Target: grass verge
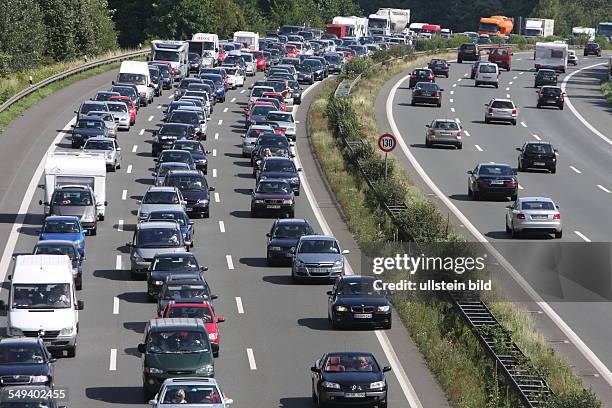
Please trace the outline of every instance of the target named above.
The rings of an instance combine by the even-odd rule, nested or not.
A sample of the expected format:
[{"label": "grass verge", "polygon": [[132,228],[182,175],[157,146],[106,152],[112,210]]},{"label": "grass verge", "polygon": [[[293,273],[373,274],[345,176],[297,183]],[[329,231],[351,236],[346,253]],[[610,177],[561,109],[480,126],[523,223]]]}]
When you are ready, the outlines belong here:
[{"label": "grass verge", "polygon": [[[463,324],[448,302],[434,298],[395,298],[393,300],[397,311],[453,407],[464,408],[516,407],[522,405],[511,392],[485,354],[475,337]],[[339,142],[334,138],[326,112],[329,101],[337,83],[332,82],[324,85],[310,107],[307,126],[311,144],[325,177],[341,208],[349,228],[361,246],[376,241],[393,240],[393,232],[384,218],[368,198],[369,190],[363,179],[346,160]],[[508,301],[489,301],[489,306],[503,326],[511,332],[514,340],[528,357],[535,368],[544,375],[552,389],[559,396],[550,406],[579,407],[597,407],[601,405],[579,378],[574,375],[566,361],[556,355],[544,338],[535,329],[534,322],[526,312]],[[375,143],[378,132],[374,107],[376,97],[384,84],[394,76],[413,67],[423,65],[430,57],[422,57],[414,60],[390,62],[375,70],[354,89],[350,99],[354,112],[359,112],[358,133],[371,145]],[[429,208],[435,207],[411,182],[407,175],[392,160],[390,165],[394,178],[405,193],[404,199],[409,206],[419,204]],[[462,239],[451,231],[451,239]],[[370,149],[371,154],[380,154],[374,149]],[[443,217],[438,208],[433,210]],[[574,405],[567,401],[579,401]]]},{"label": "grass verge", "polygon": [[610,104],[611,102],[612,104],[612,81],[603,81],[602,84],[601,88],[604,96]]}]

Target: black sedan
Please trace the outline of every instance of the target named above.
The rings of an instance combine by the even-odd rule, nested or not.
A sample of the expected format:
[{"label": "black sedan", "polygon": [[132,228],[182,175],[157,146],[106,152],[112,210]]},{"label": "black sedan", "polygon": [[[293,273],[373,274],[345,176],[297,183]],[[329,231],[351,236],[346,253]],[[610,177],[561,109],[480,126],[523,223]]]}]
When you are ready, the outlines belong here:
[{"label": "black sedan", "polygon": [[263,213],[279,213],[284,214],[289,218],[294,218],[295,212],[295,200],[293,190],[287,181],[278,179],[269,179],[265,180],[261,180],[257,185],[256,189],[252,191],[251,204],[251,217],[257,217]]},{"label": "black sedan", "polygon": [[149,129],[147,131],[153,134],[152,149],[151,153],[153,157],[157,157],[164,149],[171,149],[173,145],[177,140],[186,139],[193,139],[197,138],[195,126],[189,124],[175,123],[167,123],[159,126],[159,129]]},{"label": "black sedan", "polygon": [[544,106],[553,106],[557,107],[561,110],[565,109],[564,108],[565,92],[563,92],[561,88],[557,86],[542,86],[538,92],[537,108],[540,108]]},{"label": "black sedan", "polygon": [[552,173],[556,173],[557,161],[557,151],[551,143],[540,141],[531,141],[526,143],[521,147],[517,147],[516,150],[519,151],[518,162],[518,171],[524,171],[532,168],[541,169],[546,169]]},{"label": "black sedan", "polygon": [[291,250],[295,247],[301,236],[308,235],[314,235],[315,231],[306,219],[277,219],[274,223],[269,233],[266,234],[267,238],[267,264],[271,266],[278,263],[290,263],[292,256]]},{"label": "black sedan", "polygon": [[432,70],[433,74],[436,76],[440,75],[441,76],[445,76],[447,79],[449,76],[449,67],[450,67],[447,61],[443,59],[432,59],[428,64],[428,68]]},{"label": "black sedan", "polygon": [[420,82],[414,86],[412,92],[411,105],[414,106],[418,104],[434,104],[438,107],[441,107],[442,101],[442,90],[436,83]]},{"label": "black sedan", "polygon": [[50,354],[44,345],[42,338],[31,337],[33,338],[6,338],[0,339],[0,354],[2,357],[2,362],[0,365],[0,382],[3,386],[18,385],[44,385],[53,386],[54,366],[55,359]]},{"label": "black sedan", "polygon": [[200,267],[195,256],[191,253],[183,252],[178,252],[174,253],[162,253],[155,256],[152,261],[147,274],[147,290],[149,301],[153,302],[158,298],[163,285],[171,275],[192,275],[197,278],[203,272],[208,269],[205,267]]},{"label": "black sedan", "polygon": [[540,69],[535,75],[534,87],[538,88],[545,85],[550,85],[557,86],[558,76],[556,71],[549,69]]},{"label": "black sedan", "polygon": [[176,140],[170,149],[175,150],[184,150],[190,152],[196,165],[196,169],[202,171],[206,176],[208,167],[208,151],[204,149],[200,141],[196,140]]},{"label": "black sedan", "polygon": [[512,201],[516,201],[518,194],[518,182],[516,172],[512,167],[507,164],[490,164],[486,163],[477,165],[474,170],[467,171],[468,177],[468,197],[474,200],[479,200],[486,195],[494,195],[504,197],[510,197]]},{"label": "black sedan", "polygon": [[328,298],[328,320],[333,328],[339,328],[343,326],[358,325],[365,325],[390,329],[392,324],[391,311],[391,306],[389,301],[383,292],[375,288],[375,278],[371,276],[352,275],[350,276],[340,276],[336,281],[332,290],[327,292]]},{"label": "black sedan", "polygon": [[417,83],[422,82],[435,82],[435,76],[432,70],[428,68],[417,69],[413,70],[410,76],[409,87],[410,89],[414,88]]},{"label": "black sedan", "polygon": [[171,170],[165,177],[163,185],[177,187],[186,201],[185,210],[191,216],[199,216],[203,218],[209,218],[210,214],[210,191],[214,191],[214,187],[209,187],[205,178],[199,170]]},{"label": "black sedan", "polygon": [[297,66],[297,72],[298,74],[297,79],[299,83],[301,83],[314,84],[315,80],[316,73],[314,71],[312,67],[306,64],[301,64]]},{"label": "black sedan", "polygon": [[388,387],[384,372],[391,371],[390,367],[381,367],[372,354],[364,352],[334,352],[325,354],[317,360],[311,368],[312,376],[311,384],[313,401],[320,407],[330,404],[379,406],[377,408],[387,408],[387,393]]},{"label": "black sedan", "polygon": [[198,275],[193,274],[193,278],[181,275],[177,275],[165,281],[159,294],[157,309],[157,316],[160,316],[170,302],[179,299],[199,299],[211,302],[219,297],[213,294],[209,285],[202,274]]},{"label": "black sedan", "polygon": [[300,181],[298,172],[300,172],[302,168],[297,168],[292,159],[285,157],[264,157],[261,165],[261,169],[258,174],[258,181],[268,179],[284,179],[289,183],[296,197],[300,195]]}]

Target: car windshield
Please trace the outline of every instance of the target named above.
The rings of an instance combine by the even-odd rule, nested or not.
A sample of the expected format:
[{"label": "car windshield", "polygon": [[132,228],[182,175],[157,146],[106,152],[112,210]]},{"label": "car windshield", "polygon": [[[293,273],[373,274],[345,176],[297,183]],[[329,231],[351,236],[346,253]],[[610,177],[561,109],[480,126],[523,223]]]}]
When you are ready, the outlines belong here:
[{"label": "car windshield", "polygon": [[242,57],[245,60],[243,61],[249,62],[253,62],[253,56],[250,54],[243,54]]},{"label": "car windshield", "polygon": [[273,121],[286,122],[293,122],[293,117],[291,113],[272,112],[267,115],[267,120]]},{"label": "car windshield", "polygon": [[86,150],[113,150],[114,146],[113,142],[112,141],[100,140],[96,140],[90,139],[85,143],[84,148]]},{"label": "car windshield", "polygon": [[282,239],[286,238],[295,239],[299,238],[304,235],[311,235],[313,232],[309,225],[305,224],[293,225],[281,225],[283,224],[277,226],[273,233],[272,237]]},{"label": "car windshield", "polygon": [[175,305],[170,308],[166,317],[171,318],[195,318],[202,319],[206,323],[212,323],[213,321],[210,309],[206,306],[189,306]]},{"label": "car windshield", "polygon": [[340,250],[336,241],[334,240],[322,240],[306,240],[302,242],[299,248],[298,252],[303,253],[318,253],[339,254]]},{"label": "car windshield", "polygon": [[276,106],[264,105],[255,105],[251,111],[251,115],[258,115],[265,116],[270,112],[276,110]]},{"label": "car windshield", "polygon": [[142,201],[143,204],[179,204],[179,200],[178,196],[175,192],[171,191],[151,191],[146,194]]},{"label": "car windshield", "polygon": [[265,85],[271,86],[275,91],[276,92],[281,92],[285,90],[285,84],[282,82],[269,82]]},{"label": "car windshield", "polygon": [[186,299],[200,298],[205,299],[209,299],[209,290],[205,285],[201,284],[174,284],[170,283],[163,291],[162,298],[167,300]]},{"label": "car windshield", "polygon": [[497,66],[495,65],[484,64],[480,64],[479,67],[479,72],[482,73],[496,73],[497,71]]},{"label": "car windshield", "polygon": [[51,220],[47,219],[43,226],[43,233],[73,234],[80,232],[79,224],[77,221],[61,220]]},{"label": "car windshield", "polygon": [[199,55],[196,53],[189,52],[188,55],[189,62],[193,63],[197,63],[200,59]]},{"label": "car windshield", "polygon": [[304,64],[312,67],[315,69],[320,69],[322,68],[322,64],[319,60],[311,59],[306,59],[305,61],[304,59]]},{"label": "car windshield", "polygon": [[198,116],[196,112],[186,111],[178,112],[180,111],[174,111],[168,120],[171,122],[185,123],[192,124],[198,124],[199,120],[198,121]]},{"label": "car windshield", "polygon": [[199,405],[222,404],[222,398],[217,389],[211,385],[200,385],[183,384],[179,385],[167,385],[162,404],[190,404]]},{"label": "car windshield", "polygon": [[277,146],[288,147],[289,145],[288,139],[286,137],[279,135],[264,134],[259,137],[258,141],[258,145],[262,147],[270,147]]},{"label": "car windshield", "polygon": [[181,170],[184,169],[189,169],[189,166],[184,163],[172,162],[168,162],[170,163],[163,163],[160,167],[158,171],[158,175],[156,176],[160,177],[165,176],[170,170],[177,169]]},{"label": "car windshield", "polygon": [[146,75],[142,74],[126,73],[120,73],[118,78],[118,82],[133,84],[140,85],[145,85],[146,83]]},{"label": "car windshield", "polygon": [[228,76],[229,75],[236,75],[236,73],[237,69],[233,67],[228,67],[224,68]]},{"label": "car windshield", "polygon": [[559,88],[547,87],[543,87],[541,90],[542,93],[546,96],[556,97],[560,95],[561,93],[561,89]]},{"label": "car windshield", "polygon": [[107,112],[94,111],[93,112],[89,112],[88,115],[93,116],[99,117],[100,118],[104,121],[109,122],[113,122],[114,120],[111,114],[105,113]]},{"label": "car windshield", "polygon": [[512,102],[508,101],[501,101],[497,100],[499,101],[494,101],[491,103],[491,107],[493,108],[504,109],[514,109],[514,105]]},{"label": "car windshield", "polygon": [[34,254],[59,255],[68,255],[72,259],[76,259],[77,255],[75,248],[71,245],[45,244],[43,240],[42,243],[37,244],[34,250]]},{"label": "car windshield", "polygon": [[177,221],[182,226],[187,225],[187,217],[185,213],[179,212],[152,212],[149,216],[148,221]]},{"label": "car windshield", "polygon": [[160,162],[177,162],[190,163],[192,160],[191,153],[184,151],[164,151],[161,156]]},{"label": "car windshield", "polygon": [[175,142],[173,147],[177,150],[182,150],[192,152],[203,152],[203,149],[200,143],[186,142],[188,141],[182,142],[178,141],[180,142]]},{"label": "car windshield", "polygon": [[127,107],[125,103],[109,103],[108,105],[109,111],[114,112],[127,112]]},{"label": "car windshield", "polygon": [[79,120],[79,121],[76,127],[82,129],[92,129],[103,130],[105,127],[105,123],[99,120]]},{"label": "car windshield", "polygon": [[154,50],[154,60],[163,61],[178,62],[179,60],[179,53],[175,51],[158,50]]},{"label": "car windshield", "polygon": [[415,70],[414,73],[415,74],[420,77],[425,77],[430,75],[432,73],[428,70]]},{"label": "car windshield", "polygon": [[205,179],[201,176],[194,175],[187,176],[171,175],[167,177],[166,185],[174,186],[184,191],[207,191],[208,187]]},{"label": "car windshield", "polygon": [[179,247],[181,243],[180,238],[181,234],[179,230],[172,228],[143,228],[138,231],[136,239],[136,246],[143,248],[166,248]]},{"label": "car windshield", "polygon": [[527,153],[538,154],[552,154],[554,150],[552,146],[548,144],[539,144],[531,143],[526,145],[525,150]]},{"label": "car windshield", "polygon": [[479,175],[500,176],[509,176],[515,174],[510,166],[487,165],[482,167],[481,165]]},{"label": "car windshield", "polygon": [[57,309],[70,308],[71,304],[70,288],[70,284],[66,283],[58,284],[13,284],[12,307],[20,309]]},{"label": "car windshield", "polygon": [[117,94],[110,92],[99,92],[97,93],[96,94],[94,100],[99,101],[108,101]]},{"label": "car windshield", "polygon": [[[43,350],[36,344],[0,344],[0,365],[15,364],[23,365],[34,364],[41,364],[45,362]],[[4,407],[4,401],[2,406]]]},{"label": "car windshield", "polygon": [[456,122],[450,121],[435,121],[433,126],[432,127],[432,128],[442,130],[459,130],[459,126]]},{"label": "car windshield", "polygon": [[196,353],[208,351],[208,340],[206,336],[206,332],[200,331],[157,331],[150,333],[147,344],[147,353]]},{"label": "car windshield", "polygon": [[326,54],[325,59],[329,62],[337,64],[342,62],[342,57],[341,57],[337,55],[327,55]]},{"label": "car windshield", "polygon": [[521,209],[524,210],[555,210],[554,204],[552,202],[548,201],[523,201],[521,205]]},{"label": "car windshield", "polygon": [[345,372],[376,372],[380,371],[376,361],[370,355],[349,354],[351,355],[344,354],[332,355],[334,354],[328,356],[324,366],[324,372],[336,372],[340,371]]},{"label": "car windshield", "polygon": [[251,97],[257,97],[261,96],[264,92],[272,92],[275,90],[271,87],[257,87],[253,88],[251,93]]},{"label": "car windshield", "polygon": [[433,83],[418,83],[415,85],[415,89],[426,91],[437,91],[439,88],[437,84]]},{"label": "car windshield", "polygon": [[168,271],[172,272],[179,271],[197,271],[199,267],[195,257],[191,256],[180,256],[164,257],[160,256],[155,258],[152,267],[151,271]]},{"label": "car windshield", "polygon": [[127,87],[113,87],[110,91],[116,92],[123,96],[127,96],[131,98],[133,98],[137,97],[137,93],[134,89]]},{"label": "car windshield", "polygon": [[257,187],[257,193],[270,194],[289,194],[292,190],[288,183],[283,181],[260,181]]},{"label": "car windshield", "polygon": [[542,77],[551,78],[556,76],[556,75],[555,71],[549,70],[539,70],[538,72],[538,76]]},{"label": "car windshield", "polygon": [[266,160],[264,163],[263,172],[292,172],[292,173],[296,172],[296,168],[292,160]]},{"label": "car windshield", "polygon": [[360,280],[356,281],[344,280],[340,286],[337,291],[338,294],[347,295],[372,296],[381,296],[381,292],[375,289],[373,280]]}]

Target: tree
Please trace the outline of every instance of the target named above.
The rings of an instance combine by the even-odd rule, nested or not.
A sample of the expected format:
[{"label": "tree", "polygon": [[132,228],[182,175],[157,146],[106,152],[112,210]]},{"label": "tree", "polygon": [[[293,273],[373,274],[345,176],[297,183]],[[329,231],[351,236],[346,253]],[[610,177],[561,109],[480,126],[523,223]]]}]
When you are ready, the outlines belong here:
[{"label": "tree", "polygon": [[44,45],[46,33],[40,8],[35,0],[1,0],[0,5],[0,75],[5,75],[14,71],[22,71],[33,67],[42,62],[44,53]]}]

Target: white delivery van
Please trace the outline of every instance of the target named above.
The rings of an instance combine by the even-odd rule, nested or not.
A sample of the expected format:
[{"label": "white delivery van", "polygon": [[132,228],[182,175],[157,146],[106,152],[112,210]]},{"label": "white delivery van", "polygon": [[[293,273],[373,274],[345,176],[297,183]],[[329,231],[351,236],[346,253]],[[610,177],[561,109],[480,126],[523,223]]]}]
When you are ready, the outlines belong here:
[{"label": "white delivery van", "polygon": [[155,40],[151,42],[151,61],[169,62],[172,68],[172,74],[175,81],[180,81],[189,76],[189,63],[188,61],[189,43],[185,41],[167,41]]},{"label": "white delivery van", "polygon": [[536,70],[543,69],[553,69],[565,73],[568,61],[568,45],[561,42],[537,42],[534,54],[534,66]]},{"label": "white delivery van", "polygon": [[498,65],[494,63],[483,62],[478,65],[478,68],[475,74],[475,86],[477,87],[482,84],[483,85],[492,85],[496,88],[500,87],[499,86],[499,77],[500,73]]},{"label": "white delivery van", "polygon": [[198,53],[200,57],[205,58],[207,53],[216,63],[219,55],[219,39],[217,34],[205,33],[197,33],[192,36],[192,40],[189,41],[189,51]]},{"label": "white delivery van", "polygon": [[143,61],[122,61],[116,82],[117,83],[124,83],[136,85],[138,90],[142,105],[146,106],[153,101],[154,93],[154,86],[151,81],[148,64]]},{"label": "white delivery van", "polygon": [[12,275],[9,275],[10,285],[8,304],[1,304],[2,308],[7,310],[7,335],[13,337],[41,337],[49,351],[58,351],[67,350],[68,357],[74,357],[76,352],[79,316],[78,311],[83,309],[84,302],[76,299],[76,290],[72,270],[72,263],[68,255],[20,255],[16,257]]},{"label": "white delivery van", "polygon": [[[106,161],[103,153],[65,152],[52,152],[47,155],[45,166],[45,184],[43,185],[45,192],[43,202],[50,203],[55,189],[60,186],[81,185],[88,186],[93,190],[95,198],[97,218],[102,221],[105,217],[106,197],[105,193],[106,181]],[[45,214],[49,214],[49,207],[45,205]]]},{"label": "white delivery van", "polygon": [[233,40],[234,43],[238,43],[243,44],[244,48],[251,50],[259,50],[259,34],[254,32],[239,31],[234,33]]}]

